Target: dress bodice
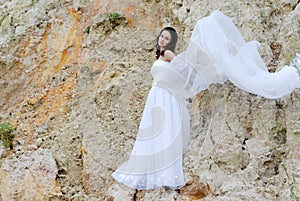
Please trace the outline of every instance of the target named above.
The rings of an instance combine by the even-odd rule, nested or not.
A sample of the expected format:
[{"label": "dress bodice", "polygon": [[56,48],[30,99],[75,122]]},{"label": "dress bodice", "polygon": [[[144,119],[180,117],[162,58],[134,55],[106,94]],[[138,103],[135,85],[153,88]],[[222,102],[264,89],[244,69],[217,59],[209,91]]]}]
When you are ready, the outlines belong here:
[{"label": "dress bodice", "polygon": [[151,72],[153,79],[153,85],[158,85],[167,89],[178,96],[186,99],[192,97],[200,91],[207,88],[207,83],[195,68],[191,65],[185,60],[184,53],[181,53],[174,58],[171,62],[160,60],[155,61],[152,67]]},{"label": "dress bodice", "polygon": [[183,76],[179,70],[178,66],[176,66],[169,62],[161,60],[156,60],[158,61],[155,61],[152,67],[151,72],[153,79],[153,85],[155,85],[166,88],[167,89],[174,94],[182,96],[184,96],[183,94],[185,91],[185,87],[187,82],[186,77]]}]

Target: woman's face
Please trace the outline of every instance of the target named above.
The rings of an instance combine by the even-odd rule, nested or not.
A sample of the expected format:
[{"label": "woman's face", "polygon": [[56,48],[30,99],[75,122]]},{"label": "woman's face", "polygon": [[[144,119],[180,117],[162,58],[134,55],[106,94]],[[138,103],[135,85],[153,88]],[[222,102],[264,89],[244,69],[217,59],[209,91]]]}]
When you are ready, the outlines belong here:
[{"label": "woman's face", "polygon": [[171,41],[171,34],[166,30],[164,30],[160,35],[158,39],[158,44],[161,48],[165,48]]}]

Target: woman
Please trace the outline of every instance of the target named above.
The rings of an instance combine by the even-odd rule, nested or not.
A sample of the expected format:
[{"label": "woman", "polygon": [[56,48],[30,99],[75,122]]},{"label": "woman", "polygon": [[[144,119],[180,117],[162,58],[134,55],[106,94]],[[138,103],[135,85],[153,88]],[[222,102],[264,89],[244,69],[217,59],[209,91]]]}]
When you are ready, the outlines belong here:
[{"label": "woman", "polygon": [[[186,106],[185,100],[177,98],[175,93],[168,87],[167,82],[170,83],[177,79],[175,75],[167,75],[170,63],[175,56],[174,51],[177,40],[177,33],[172,27],[167,27],[162,30],[157,38],[157,50],[156,54],[157,58],[152,67],[153,85],[148,95],[140,124],[136,141],[129,160],[117,169],[112,176],[117,180],[132,188],[142,190],[156,188],[164,186],[168,186],[175,189],[184,186],[184,181],[182,167],[182,138],[184,133],[189,133],[188,127],[189,125],[189,115]],[[164,69],[164,72],[157,72]],[[186,146],[188,140],[186,138]]]},{"label": "woman", "polygon": [[118,181],[132,188],[142,190],[151,189],[165,186],[175,189],[181,188],[184,184],[184,179],[182,169],[182,156],[188,144],[189,136],[189,115],[186,105],[186,99],[190,98],[208,87],[212,83],[222,83],[229,80],[238,87],[248,92],[268,98],[279,98],[290,93],[296,88],[300,88],[300,77],[298,73],[300,64],[299,56],[294,61],[293,66],[286,66],[276,73],[269,73],[257,50],[258,42],[254,41],[246,43],[230,19],[219,11],[214,11],[210,16],[203,18],[197,22],[186,51],[175,56],[174,51],[177,40],[177,33],[171,26],[162,30],[157,39],[157,58],[152,67],[153,85],[148,95],[135,144],[129,159],[116,170],[112,176]]}]

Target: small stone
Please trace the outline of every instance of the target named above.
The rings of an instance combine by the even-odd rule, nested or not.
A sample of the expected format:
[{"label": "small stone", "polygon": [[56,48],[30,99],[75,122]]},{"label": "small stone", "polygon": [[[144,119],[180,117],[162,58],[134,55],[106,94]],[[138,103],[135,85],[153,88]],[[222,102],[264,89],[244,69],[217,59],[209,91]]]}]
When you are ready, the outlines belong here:
[{"label": "small stone", "polygon": [[212,193],[209,185],[198,181],[188,181],[185,186],[180,189],[180,194],[183,195],[190,197],[192,199],[201,199],[208,196],[208,195]]}]

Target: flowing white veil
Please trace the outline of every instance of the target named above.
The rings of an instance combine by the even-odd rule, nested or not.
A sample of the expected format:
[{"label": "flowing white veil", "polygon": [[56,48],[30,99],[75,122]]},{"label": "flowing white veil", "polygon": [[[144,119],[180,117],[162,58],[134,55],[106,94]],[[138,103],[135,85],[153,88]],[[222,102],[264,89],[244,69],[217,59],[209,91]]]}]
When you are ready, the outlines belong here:
[{"label": "flowing white veil", "polygon": [[[206,88],[212,83],[222,83],[228,79],[236,86],[245,91],[268,98],[273,99],[282,97],[290,93],[296,88],[300,88],[300,79],[296,68],[289,66],[284,66],[281,70],[274,73],[270,73],[264,63],[257,49],[260,44],[256,41],[245,42],[239,31],[230,18],[226,16],[220,11],[214,11],[210,16],[205,17],[198,21],[194,29],[188,46],[186,50],[173,59],[172,63],[178,68],[184,69],[185,73],[188,77],[187,82],[190,87],[191,94],[187,95],[191,97]],[[185,68],[179,67],[185,64]],[[295,63],[300,62],[296,59]]]}]

